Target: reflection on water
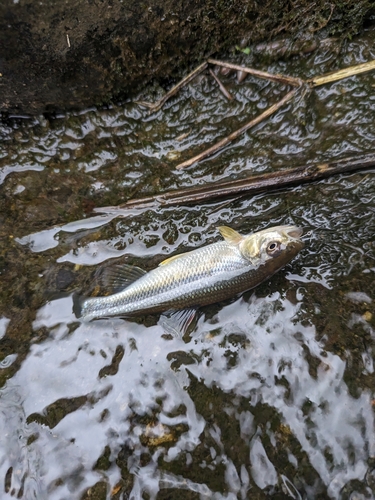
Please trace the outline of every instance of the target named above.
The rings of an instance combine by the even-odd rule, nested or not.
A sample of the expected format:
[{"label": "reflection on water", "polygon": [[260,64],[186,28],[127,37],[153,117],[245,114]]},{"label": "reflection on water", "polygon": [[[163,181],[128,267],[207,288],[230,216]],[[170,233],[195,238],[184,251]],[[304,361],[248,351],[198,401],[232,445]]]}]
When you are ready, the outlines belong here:
[{"label": "reflection on water", "polygon": [[317,341],[315,327],[298,321],[298,311],[304,298],[302,291],[297,291],[298,300],[295,304],[277,292],[263,298],[252,294],[249,300],[239,299],[223,308],[210,320],[201,320],[189,340],[163,338],[160,326],[147,327],[119,319],[78,324],[72,313],[71,297],[55,300],[40,309],[33,324],[34,330],[47,327],[51,334],[46,341],[32,346],[28,356],[15,376],[7,383],[1,397],[2,435],[6,437],[6,453],[1,465],[3,477],[8,476],[8,490],[18,492],[22,489],[39,498],[60,499],[75,495],[96,482],[105,482],[107,492],[121,487],[131,474],[131,498],[141,498],[145,491],[152,498],[162,488],[196,491],[203,498],[247,498],[251,490],[272,493],[283,491],[295,498],[301,498],[298,490],[312,497],[321,490],[336,499],[343,487],[353,479],[364,478],[368,468],[367,459],[374,454],[375,438],[370,390],[364,390],[357,399],[350,395],[344,380],[345,361],[327,350]]},{"label": "reflection on water", "polygon": [[[232,201],[169,209],[118,211],[110,207],[132,197],[276,168],[324,160],[373,148],[373,74],[366,74],[320,88],[310,96],[282,110],[214,158],[178,173],[173,166],[238,127],[241,113],[245,121],[285,94],[285,88],[249,77],[240,87],[231,78],[225,82],[237,100],[226,104],[211,81],[204,76],[168,102],[163,110],[151,115],[130,103],[104,110],[92,110],[51,120],[17,121],[1,128],[0,161],[0,436],[0,499],[199,499],[327,498],[358,499],[375,497],[374,374],[375,330],[375,256],[374,171],[334,178],[290,190]],[[96,289],[95,271],[113,259],[151,269],[167,256],[217,241],[217,225],[228,225],[245,234],[271,226],[292,223],[304,228],[306,247],[286,268],[254,290],[225,303],[204,308],[193,330],[182,338],[165,333],[157,318],[144,317],[131,321],[120,318],[83,323],[72,314],[72,292],[89,293]],[[305,57],[276,62],[266,70],[306,77],[375,57],[372,31],[346,45],[339,56],[323,50]]]}]

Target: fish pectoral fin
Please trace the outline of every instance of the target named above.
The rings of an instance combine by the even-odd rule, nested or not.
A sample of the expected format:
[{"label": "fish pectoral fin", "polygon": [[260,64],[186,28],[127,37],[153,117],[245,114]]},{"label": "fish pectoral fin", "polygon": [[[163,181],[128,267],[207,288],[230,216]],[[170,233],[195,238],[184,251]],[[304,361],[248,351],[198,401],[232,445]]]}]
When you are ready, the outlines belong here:
[{"label": "fish pectoral fin", "polygon": [[218,228],[222,236],[225,240],[228,243],[232,245],[237,245],[242,241],[244,237],[232,228],[225,226],[218,226]]},{"label": "fish pectoral fin", "polygon": [[190,308],[188,309],[167,311],[161,315],[158,324],[163,328],[165,332],[170,334],[176,337],[183,337],[187,331],[190,325],[196,316],[197,310],[196,308]]},{"label": "fish pectoral fin", "polygon": [[116,293],[122,290],[146,274],[148,273],[142,269],[138,267],[125,264],[117,264],[115,265],[108,266],[101,270],[101,274],[99,278],[100,283],[105,289],[107,293]]}]

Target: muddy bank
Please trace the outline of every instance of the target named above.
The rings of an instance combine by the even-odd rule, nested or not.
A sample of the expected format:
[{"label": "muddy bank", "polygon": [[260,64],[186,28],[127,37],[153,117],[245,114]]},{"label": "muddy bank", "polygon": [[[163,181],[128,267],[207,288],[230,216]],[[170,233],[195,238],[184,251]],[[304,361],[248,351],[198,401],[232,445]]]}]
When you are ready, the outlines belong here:
[{"label": "muddy bank", "polygon": [[275,0],[259,3],[253,0],[224,0],[220,2],[187,0],[148,0],[141,2],[126,0],[103,0],[39,2],[20,0],[4,0],[0,6],[0,110],[5,113],[30,114],[82,108],[107,103],[116,98],[125,99],[153,79],[165,84],[171,78],[178,78],[182,72],[204,58],[239,43],[248,44],[281,36],[303,36],[310,38],[320,34],[350,36],[358,32],[367,18],[371,20],[371,1],[347,1],[344,8],[341,2]]}]

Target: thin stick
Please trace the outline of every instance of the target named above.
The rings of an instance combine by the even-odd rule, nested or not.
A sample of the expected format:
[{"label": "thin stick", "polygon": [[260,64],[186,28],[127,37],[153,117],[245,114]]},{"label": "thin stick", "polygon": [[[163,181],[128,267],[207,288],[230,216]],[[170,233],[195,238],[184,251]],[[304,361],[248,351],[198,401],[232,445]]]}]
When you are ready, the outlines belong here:
[{"label": "thin stick", "polygon": [[176,94],[181,88],[187,84],[192,80],[200,73],[207,68],[208,64],[207,62],[204,62],[195,69],[184,78],[176,85],[171,89],[159,100],[154,103],[150,103],[145,101],[139,101],[138,104],[149,108],[150,112],[155,112],[159,110],[169,98]]},{"label": "thin stick", "polygon": [[226,88],[221,81],[214,72],[210,69],[209,70],[209,71],[212,77],[214,78],[218,85],[220,89],[220,90],[223,94],[228,100],[233,100],[233,98],[229,91]]},{"label": "thin stick", "polygon": [[101,212],[132,209],[154,209],[160,206],[166,207],[201,203],[223,198],[228,198],[236,196],[251,195],[282,189],[290,186],[304,184],[331,176],[375,167],[375,150],[366,155],[343,158],[336,161],[315,165],[308,165],[252,176],[242,179],[212,184],[206,186],[169,191],[161,195],[152,196],[131,200],[116,207],[96,208],[95,212]]},{"label": "thin stick", "polygon": [[369,62],[353,66],[337,71],[326,74],[309,79],[308,82],[314,87],[322,85],[336,81],[355,75],[369,71],[375,69],[375,60]]},{"label": "thin stick", "polygon": [[176,166],[176,169],[179,170],[187,167],[198,161],[199,161],[215,153],[224,147],[245,132],[276,112],[280,108],[289,101],[290,101],[297,91],[299,89],[294,89],[287,94],[279,101],[267,109],[262,113],[243,126],[239,129],[233,132],[228,136],[196,156]]},{"label": "thin stick", "polygon": [[225,67],[239,71],[243,71],[253,75],[260,78],[274,81],[298,87],[305,83],[301,79],[283,75],[279,74],[272,74],[265,72],[246,67],[241,66],[239,65],[217,60],[211,58],[206,61],[210,64]]}]

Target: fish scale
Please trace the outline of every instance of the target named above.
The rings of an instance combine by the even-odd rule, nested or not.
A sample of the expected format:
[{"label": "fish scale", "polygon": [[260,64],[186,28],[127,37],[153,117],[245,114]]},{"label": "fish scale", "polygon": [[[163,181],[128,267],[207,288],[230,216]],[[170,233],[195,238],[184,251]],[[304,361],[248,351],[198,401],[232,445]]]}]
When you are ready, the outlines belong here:
[{"label": "fish scale", "polygon": [[[280,226],[244,237],[229,228],[220,228],[225,240],[168,259],[157,268],[143,275],[120,292],[106,297],[90,298],[83,301],[81,315],[88,319],[112,316],[132,316],[147,313],[155,313],[173,309],[197,307],[224,300],[253,287],[265,280],[292,259],[303,245],[299,238],[285,236],[282,231],[301,234],[300,230],[294,226]],[[261,254],[260,249],[269,241],[278,243],[283,250],[279,255],[273,258]]]}]

